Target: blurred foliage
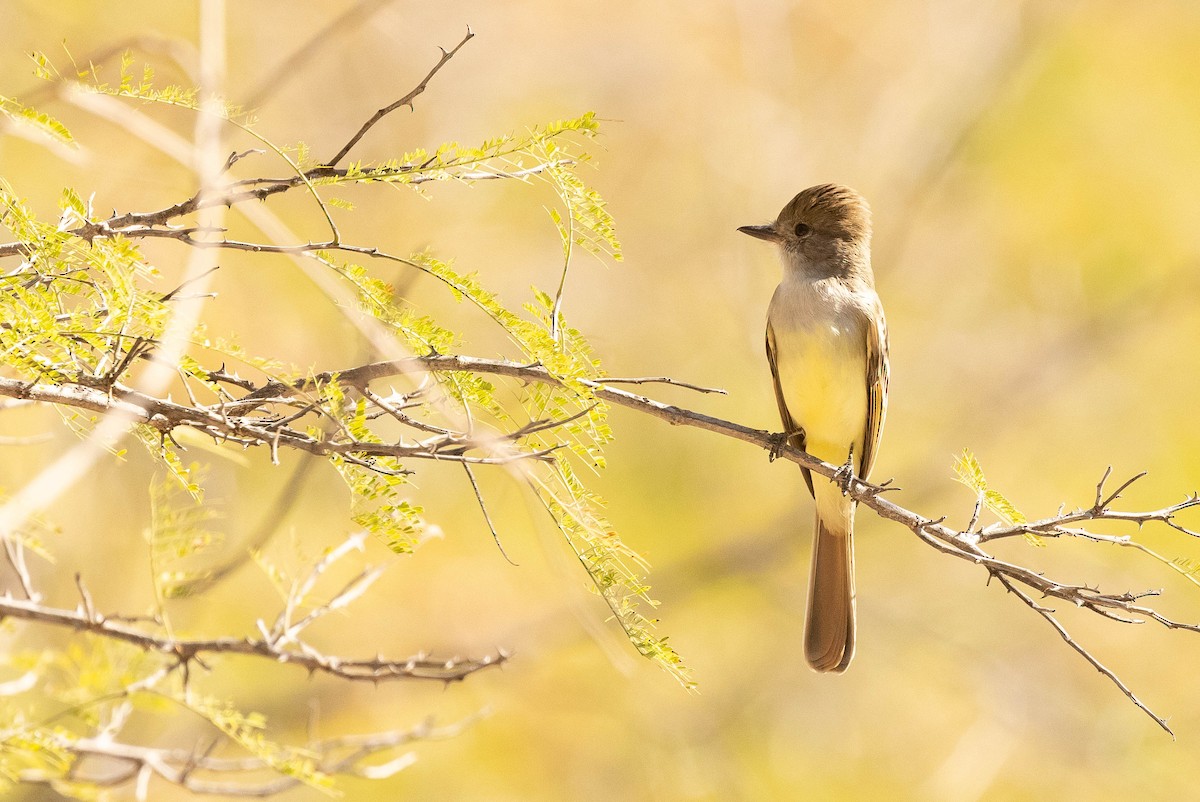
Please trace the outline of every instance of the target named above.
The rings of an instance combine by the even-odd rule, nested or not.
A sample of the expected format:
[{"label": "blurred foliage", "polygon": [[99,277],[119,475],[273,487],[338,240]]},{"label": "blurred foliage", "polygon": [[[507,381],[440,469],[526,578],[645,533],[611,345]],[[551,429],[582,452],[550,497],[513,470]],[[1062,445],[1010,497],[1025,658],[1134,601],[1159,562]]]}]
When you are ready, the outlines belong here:
[{"label": "blurred foliage", "polygon": [[[256,125],[280,139],[301,131],[317,154],[341,144],[368,110],[390,103],[469,22],[478,35],[409,113],[394,115],[361,143],[364,162],[384,164],[403,142],[479,141],[570,108],[594,108],[605,121],[601,172],[589,176],[621,225],[623,268],[571,272],[571,318],[617,375],[663,374],[731,390],[731,396],[698,398],[664,387],[655,397],[767,429],[778,425],[760,341],[777,267],[733,232],[737,225],[764,221],[801,187],[832,179],[857,187],[876,210],[875,270],[890,323],[894,377],[877,477],[897,477],[897,501],[931,516],[968,521],[975,495],[952,480],[952,456],[970,446],[990,481],[1031,518],[1089,501],[1106,464],[1120,476],[1150,470],[1128,503],[1157,505],[1194,489],[1200,458],[1194,438],[1200,244],[1200,108],[1194,101],[1200,13],[1190,2],[863,2],[664,4],[327,3],[271,1],[230,9],[228,98],[257,97]],[[673,639],[687,653],[703,692],[693,696],[624,654],[596,617],[521,484],[498,472],[477,477],[514,568],[496,550],[461,470],[432,471],[420,478],[425,513],[443,533],[372,589],[379,615],[332,623],[320,633],[335,643],[370,637],[382,651],[513,649],[509,666],[452,688],[337,688],[252,670],[212,688],[214,695],[251,700],[281,732],[302,733],[312,724],[295,699],[313,696],[323,733],[407,724],[429,712],[452,722],[488,706],[493,713],[453,740],[421,747],[420,761],[383,786],[349,783],[348,799],[380,794],[492,799],[890,799],[1189,798],[1200,713],[1188,667],[1200,659],[1195,637],[1137,627],[1098,629],[1061,611],[1070,629],[1171,721],[1181,740],[1174,745],[1018,603],[889,526],[861,515],[858,545],[860,649],[853,671],[833,680],[806,672],[800,649],[810,511],[797,473],[737,444],[615,412],[605,475],[590,484],[610,502],[608,515],[652,563]],[[41,220],[54,220],[62,186],[95,196],[94,207],[158,208],[186,195],[193,178],[167,157],[130,146],[127,131],[31,81],[25,54],[67,41],[78,62],[116,66],[125,48],[154,63],[165,81],[194,86],[195,4],[127,3],[123,15],[96,14],[91,4],[14,2],[5,6],[4,94],[54,117],[79,138],[79,147],[52,143],[21,120],[0,138],[0,167]],[[354,211],[343,234],[407,255],[446,244],[458,275],[473,273],[510,310],[560,280],[563,246],[531,192],[437,182],[383,205],[365,203],[371,186],[336,187]],[[287,262],[256,266],[232,254],[214,279],[213,333],[244,327],[244,347],[303,367],[351,364],[362,355],[362,339]],[[126,463],[87,477],[55,514],[57,566],[37,573],[51,595],[70,599],[73,571],[106,566],[91,582],[103,609],[135,608],[150,572],[139,532],[147,516],[124,503],[150,484],[149,461],[132,453]],[[1014,541],[1009,553],[1105,586],[1164,587],[1177,618],[1200,619],[1187,579],[1120,549],[1029,548]],[[218,460],[205,484],[222,502],[223,560],[256,536],[264,503],[286,491],[289,462],[272,472],[252,453],[249,466]],[[313,480],[289,497],[270,547],[319,553],[349,514],[344,493]],[[234,571],[202,601],[179,599],[175,626],[208,630],[245,626],[248,602],[272,590],[253,568]],[[0,485],[12,488],[71,441],[3,446]],[[408,279],[399,267],[384,278],[432,317],[455,309],[438,278]],[[3,436],[52,431],[53,420],[27,408],[3,413]],[[1200,560],[1194,544],[1148,531],[1149,544],[1181,561]],[[311,205],[281,199],[276,212],[298,231],[317,224]],[[489,343],[490,319],[464,320],[458,332],[471,345]],[[192,123],[181,114],[161,122],[181,133]],[[152,242],[146,255],[160,265],[168,251]]]}]

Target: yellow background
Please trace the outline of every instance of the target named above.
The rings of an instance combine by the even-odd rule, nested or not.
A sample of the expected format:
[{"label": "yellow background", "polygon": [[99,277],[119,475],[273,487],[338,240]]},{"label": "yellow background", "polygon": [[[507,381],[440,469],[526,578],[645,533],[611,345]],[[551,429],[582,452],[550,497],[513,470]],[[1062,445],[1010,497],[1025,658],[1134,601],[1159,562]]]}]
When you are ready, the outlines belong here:
[{"label": "yellow background", "polygon": [[[450,140],[472,142],[593,109],[606,121],[585,176],[607,197],[626,251],[620,265],[579,257],[568,282],[565,314],[591,339],[612,375],[664,375],[729,390],[727,397],[648,387],[651,396],[759,428],[779,428],[762,346],[766,305],[779,273],[772,253],[734,228],[769,220],[799,188],[829,180],[850,184],[870,199],[876,216],[875,271],[891,328],[892,397],[875,479],[897,478],[896,503],[965,524],[974,499],[951,478],[952,455],[971,447],[994,483],[1031,518],[1090,502],[1102,471],[1151,473],[1127,495],[1129,509],[1163,507],[1195,489],[1200,205],[1200,7],[1188,2],[613,2],[397,2],[362,2],[360,16],[310,40],[352,4],[316,2],[229,3],[226,94],[237,103],[259,94],[259,130],[276,141],[334,152],[371,112],[404,94],[470,24],[477,34],[416,102],[375,127],[353,156],[374,160]],[[270,717],[274,734],[300,739],[315,714],[320,735],[411,726],[429,715],[444,725],[487,711],[455,739],[417,745],[418,763],[382,785],[347,781],[347,798],[524,800],[1185,799],[1193,794],[1200,735],[1196,682],[1200,636],[1062,612],[1062,621],[1178,732],[1174,743],[1032,612],[972,566],[943,556],[864,510],[858,524],[859,653],[846,676],[816,676],[805,667],[800,646],[812,507],[796,469],[744,444],[614,409],[609,467],[596,483],[622,536],[649,559],[664,632],[695,670],[700,692],[691,696],[630,650],[540,512],[508,474],[480,472],[511,566],[499,555],[458,469],[418,464],[419,500],[444,536],[399,559],[372,543],[367,559],[395,564],[350,614],[310,633],[327,650],[349,655],[513,651],[510,663],[453,686],[350,687],[258,661],[224,661],[200,683]],[[193,193],[191,173],[120,128],[57,97],[33,77],[26,51],[45,50],[57,64],[96,58],[115,76],[114,47],[156,65],[164,80],[195,81],[196,4],[8,1],[1,8],[0,90],[61,117],[85,147],[72,164],[34,140],[0,138],[0,172],[47,217],[68,184],[102,210],[154,210]],[[553,201],[544,188],[498,183],[427,187],[426,197],[376,186],[347,192],[359,210],[340,214],[347,240],[404,252],[429,246],[516,304],[557,281],[559,242],[542,208]],[[81,569],[103,611],[145,612],[151,595],[142,532],[150,462],[136,451],[87,478],[50,517],[62,525],[58,565],[34,568],[50,603],[73,606],[72,572]],[[209,319],[214,333],[240,330],[248,347],[322,370],[350,366],[368,352],[291,261],[222,254]],[[1182,620],[1200,620],[1197,588],[1133,551],[1059,541],[1040,551],[1016,540],[996,547],[1004,557],[1113,592],[1163,587],[1162,610]],[[265,454],[247,453],[247,467],[217,459],[210,489],[232,554],[272,510],[297,458],[271,469]],[[286,508],[270,550],[282,562],[338,542],[348,529],[346,494],[331,471],[318,467]],[[200,599],[174,605],[175,625],[195,633],[246,632],[278,609],[267,581],[249,564]],[[487,357],[506,352],[494,329],[433,285],[387,269],[421,306],[467,334],[466,353]],[[3,434],[56,430],[53,442],[0,452],[0,485],[10,490],[74,441],[50,415],[0,418]],[[324,235],[310,204],[286,198],[271,205],[301,237]],[[128,735],[186,746],[213,735],[184,719],[174,733],[137,726]],[[1198,557],[1184,535],[1150,529],[1130,532],[1170,556]],[[140,109],[186,138],[194,122],[185,112]],[[187,253],[157,242],[146,251],[170,275]],[[301,55],[264,91],[262,82],[299,49]],[[35,646],[37,631],[7,641]],[[301,788],[284,799],[320,798]]]}]

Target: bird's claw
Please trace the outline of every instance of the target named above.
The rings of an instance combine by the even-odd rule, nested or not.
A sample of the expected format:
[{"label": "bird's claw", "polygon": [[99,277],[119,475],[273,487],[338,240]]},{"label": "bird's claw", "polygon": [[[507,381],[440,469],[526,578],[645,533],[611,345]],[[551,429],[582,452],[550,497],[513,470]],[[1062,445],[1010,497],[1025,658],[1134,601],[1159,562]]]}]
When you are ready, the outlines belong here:
[{"label": "bird's claw", "polygon": [[787,444],[788,436],[786,432],[779,432],[770,436],[771,446],[768,453],[769,462],[773,462],[782,455],[783,451]]},{"label": "bird's claw", "polygon": [[843,495],[848,495],[850,490],[851,483],[855,479],[853,467],[853,447],[852,445],[847,458],[844,464],[837,469],[834,473],[833,478],[834,483],[841,489]]}]

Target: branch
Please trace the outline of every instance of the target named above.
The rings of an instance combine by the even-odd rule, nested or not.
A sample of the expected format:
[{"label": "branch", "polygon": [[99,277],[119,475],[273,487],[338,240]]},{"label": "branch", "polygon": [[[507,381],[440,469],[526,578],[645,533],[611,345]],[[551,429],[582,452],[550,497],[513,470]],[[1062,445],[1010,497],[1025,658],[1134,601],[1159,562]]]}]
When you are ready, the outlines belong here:
[{"label": "branch", "polygon": [[[249,777],[271,767],[267,761],[257,757],[229,758],[213,757],[204,750],[157,748],[121,742],[110,738],[71,738],[55,735],[58,748],[76,756],[77,760],[70,770],[71,781],[110,788],[124,785],[149,774],[198,794],[238,797],[267,797],[276,795],[301,783],[300,778],[284,776],[260,782],[225,779],[243,775]],[[337,736],[313,742],[304,751],[312,757],[315,770],[326,775],[352,775],[372,779],[384,779],[412,765],[416,756],[409,751],[381,765],[362,765],[365,759],[415,742],[451,738],[461,733],[479,717],[475,716],[464,721],[439,727],[428,719],[411,728],[370,734]],[[25,770],[20,773],[21,782],[51,784],[59,779],[35,770]],[[95,759],[102,765],[93,773],[87,771],[87,761]],[[220,780],[206,778],[202,775],[216,775]]]},{"label": "branch", "polygon": [[[241,414],[266,404],[296,404],[295,399],[266,396],[211,406],[190,406],[152,397],[118,384],[106,389],[76,383],[41,384],[0,377],[0,396],[84,409],[105,414],[120,413],[134,421],[154,427],[166,438],[177,427],[191,428],[220,442],[232,442],[246,446],[268,446],[274,451],[281,446],[320,456],[338,454],[370,467],[363,459],[373,457],[412,458],[475,464],[506,464],[520,459],[547,460],[552,450],[521,451],[495,456],[470,456],[464,453],[470,449],[492,450],[497,440],[506,437],[488,438],[465,437],[452,433],[411,445],[383,443],[359,440],[327,440],[284,426],[289,421]],[[300,406],[306,415],[314,405],[306,399]]]},{"label": "branch", "polygon": [[442,56],[418,85],[400,99],[389,105],[380,109],[370,118],[359,129],[327,164],[331,166],[336,166],[375,124],[379,122],[384,116],[401,107],[407,105],[412,109],[412,101],[426,89],[428,84],[432,79],[474,35],[468,26],[465,36],[452,50],[448,51],[441,47]]},{"label": "branch", "polygon": [[[70,234],[89,242],[98,237],[152,238],[172,238],[197,246],[218,244],[192,238],[195,228],[171,227],[170,222],[203,209],[218,206],[231,207],[251,201],[262,201],[274,195],[323,179],[344,178],[352,174],[349,169],[320,166],[290,177],[249,179],[228,185],[153,212],[116,214],[104,220],[90,222],[69,230]],[[572,164],[571,159],[556,159],[514,170],[479,170],[453,174],[456,179],[464,181],[479,181],[509,179],[519,180],[541,174],[555,167]],[[450,164],[433,169],[420,165],[404,165],[391,169],[380,169],[356,179],[366,182],[384,182],[403,175],[405,184],[418,185],[439,179],[439,173],[456,165]],[[0,258],[26,255],[29,248],[22,242],[0,243]],[[331,242],[307,248],[331,249],[335,243]],[[243,250],[270,251],[270,247],[243,248]]]},{"label": "branch", "polygon": [[[1073,537],[1132,546],[1167,564],[1197,583],[1192,573],[1128,539],[1093,533],[1074,525],[1094,521],[1111,521],[1136,524],[1159,523],[1192,536],[1198,535],[1175,520],[1180,512],[1200,505],[1200,496],[1192,495],[1174,505],[1146,512],[1117,511],[1109,507],[1134,479],[1106,496],[1100,481],[1093,506],[1030,523],[988,528],[981,532],[961,531],[945,524],[945,516],[933,520],[883,498],[884,491],[896,489],[841,475],[836,467],[789,446],[781,447],[776,434],[661,402],[610,385],[607,379],[579,380],[597,399],[655,417],[673,425],[691,426],[751,444],[829,479],[841,481],[845,492],[883,518],[903,525],[929,546],[949,555],[979,566],[1009,589],[1022,587],[1036,596],[1057,598],[1095,614],[1129,624],[1150,620],[1168,628],[1200,632],[1200,624],[1175,621],[1140,602],[1158,592],[1104,593],[1095,588],[1054,580],[1039,571],[999,559],[984,550],[983,543],[1020,534],[1033,534],[1044,537]],[[0,395],[83,407],[96,411],[133,410],[133,417],[156,425],[156,415],[175,425],[189,425],[247,443],[246,437],[273,437],[281,445],[293,446],[316,453],[345,453],[372,447],[389,454],[389,449],[405,450],[406,455],[439,458],[437,451],[420,454],[420,446],[387,446],[379,444],[309,442],[289,430],[286,438],[262,424],[239,423],[211,411],[199,410],[141,396],[119,387],[109,392],[73,385],[31,385],[0,378]],[[298,379],[288,384],[269,382],[251,393],[257,403],[279,402],[290,392],[307,392],[335,379],[350,387],[364,387],[374,380],[439,371],[473,372],[559,386],[564,383],[542,366],[463,356],[437,354],[373,363]],[[1143,710],[1149,711],[1118,678],[1072,640],[1072,646]],[[270,644],[247,644],[235,648],[258,654]],[[1169,732],[1162,718],[1150,713],[1157,723]]]},{"label": "branch", "polygon": [[720,388],[709,388],[678,380],[668,377],[648,377],[628,378],[606,377],[603,380],[605,384],[639,384],[661,383],[681,387],[705,394],[717,394],[726,395],[727,391]]},{"label": "branch", "polygon": [[[1107,594],[1085,586],[1057,582],[1032,569],[1003,561],[984,551],[980,544],[986,540],[1026,533],[1048,536],[1084,537],[1100,541],[1129,543],[1165,562],[1167,561],[1139,544],[1070,528],[1066,524],[1094,521],[1116,521],[1141,525],[1156,521],[1191,536],[1200,536],[1175,521],[1176,514],[1200,505],[1200,494],[1193,494],[1176,504],[1149,512],[1122,512],[1109,507],[1141,473],[1107,496],[1103,492],[1104,479],[1098,484],[1097,501],[1092,507],[1029,524],[989,530],[986,535],[954,529],[944,523],[945,518],[929,519],[882,498],[882,493],[893,487],[872,484],[855,477],[845,480],[836,467],[789,446],[780,448],[776,435],[611,387],[603,379],[583,382],[600,399],[678,425],[691,426],[753,444],[830,479],[843,481],[845,492],[883,518],[905,526],[927,544],[947,554],[980,566],[1012,591],[1023,585],[1041,596],[1059,598],[1075,606],[1120,622],[1135,623],[1150,619],[1167,628],[1200,632],[1200,625],[1172,620],[1138,601],[1157,592]],[[543,367],[461,356],[433,355],[389,362],[373,363],[337,373],[345,381],[365,381],[422,370],[471,371],[552,384],[562,384]],[[1168,733],[1173,734],[1164,718],[1155,714],[1111,671],[1067,635],[1068,643]],[[1030,604],[1064,635],[1065,629],[1039,605]],[[1029,605],[1033,598],[1023,593],[1018,595]],[[1175,569],[1195,581],[1190,573],[1175,565]]]},{"label": "branch", "polygon": [[1013,580],[1003,574],[994,574],[1008,591],[1014,594],[1028,606],[1040,615],[1058,632],[1065,642],[1098,671],[1116,685],[1131,702],[1149,716],[1174,739],[1174,734],[1166,720],[1156,714],[1130,690],[1128,686],[1110,669],[1104,665],[1093,655],[1074,639],[1054,615],[1054,611],[1040,604],[1019,588]]},{"label": "branch", "polygon": [[436,659],[422,653],[408,658],[391,661],[380,656],[363,659],[349,659],[326,655],[299,641],[296,649],[285,648],[272,640],[247,638],[183,639],[160,636],[122,623],[91,610],[69,610],[51,607],[36,602],[0,597],[0,618],[12,618],[67,628],[131,644],[146,651],[175,656],[181,666],[208,654],[240,655],[264,658],[274,662],[300,666],[312,673],[322,673],[347,680],[377,682],[396,679],[434,680],[446,683],[459,681],[478,671],[503,664],[510,656],[505,650],[479,658],[462,658]]}]

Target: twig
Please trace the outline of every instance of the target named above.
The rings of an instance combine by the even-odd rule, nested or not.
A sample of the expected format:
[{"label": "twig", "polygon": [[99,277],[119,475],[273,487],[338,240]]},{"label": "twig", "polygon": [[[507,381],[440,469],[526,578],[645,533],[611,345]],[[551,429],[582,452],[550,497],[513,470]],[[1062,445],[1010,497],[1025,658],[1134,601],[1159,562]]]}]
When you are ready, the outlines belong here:
[{"label": "twig", "polygon": [[[189,237],[187,228],[162,228],[174,220],[213,206],[233,206],[253,201],[261,201],[318,179],[344,177],[350,173],[345,169],[322,166],[291,177],[272,179],[252,179],[247,182],[236,182],[222,189],[216,189],[154,212],[118,214],[102,221],[93,221],[70,230],[71,234],[89,242],[98,237],[148,238],[153,237],[178,239],[201,247],[212,244]],[[552,167],[572,163],[567,159],[558,159],[512,171],[473,171],[454,174],[454,178],[463,181],[475,181],[509,179],[521,180],[544,172]],[[436,171],[422,172],[420,166],[403,166],[390,170],[380,170],[360,180],[367,181],[385,181],[392,177],[403,177],[406,184],[418,185],[438,179],[450,165],[443,165]],[[28,255],[29,247],[21,242],[0,243],[0,258]],[[251,189],[239,189],[247,183],[258,185]]]},{"label": "twig", "polygon": [[1156,714],[1132,692],[1130,688],[1110,669],[1105,666],[1093,655],[1073,638],[1061,623],[1054,616],[1053,611],[1039,604],[1019,588],[1015,583],[1002,573],[992,573],[1010,593],[1015,595],[1052,625],[1066,643],[1099,672],[1110,680],[1135,705],[1149,716],[1175,740],[1175,735],[1165,719]]},{"label": "twig", "polygon": [[[226,797],[268,797],[277,795],[301,783],[298,777],[284,776],[262,781],[253,776],[271,765],[261,757],[216,757],[211,754],[218,742],[214,741],[205,749],[158,748],[123,742],[110,738],[71,738],[60,732],[53,736],[59,749],[77,756],[70,775],[73,781],[112,789],[135,781],[148,792],[148,778],[156,777],[194,793]],[[417,742],[456,737],[483,715],[477,714],[454,724],[438,726],[428,719],[412,727],[376,733],[343,735],[312,741],[304,751],[313,761],[315,770],[327,775],[351,775],[374,779],[386,777],[413,764],[413,757],[409,752],[381,765],[363,765],[366,758]],[[24,770],[20,776],[21,782],[50,784],[59,779],[34,770]],[[88,771],[92,760],[100,763],[99,768]],[[235,779],[240,775],[247,775],[244,780]],[[215,781],[211,775],[223,778]]]},{"label": "twig", "polygon": [[262,155],[266,153],[265,149],[257,148],[253,148],[242,151],[235,151],[231,152],[224,166],[221,171],[223,173],[228,172],[236,163],[242,159],[252,155]]},{"label": "twig", "polygon": [[[291,448],[320,456],[338,454],[348,458],[387,457],[434,460],[486,465],[500,465],[526,459],[537,461],[548,459],[555,447],[531,451],[516,451],[497,456],[471,456],[462,452],[475,448],[488,449],[494,441],[490,439],[450,437],[416,445],[378,443],[354,440],[340,441],[321,439],[308,433],[278,426],[278,422],[267,419],[228,416],[221,410],[189,406],[148,396],[116,383],[108,390],[77,384],[36,384],[0,377],[0,395],[84,409],[102,413],[119,413],[134,421],[150,425],[164,434],[179,426],[193,428],[218,440],[250,445]],[[263,399],[277,403],[283,399]]]},{"label": "twig", "polygon": [[466,437],[465,433],[456,433],[442,427],[435,426],[424,422],[407,415],[388,400],[384,399],[364,385],[358,388],[360,392],[378,408],[401,423],[424,432],[445,436]]},{"label": "twig", "polygon": [[462,466],[468,478],[486,523],[497,547],[504,559],[512,565],[517,566],[518,564],[509,557],[505,550],[482,497],[481,492],[474,474],[469,465],[464,463]]},{"label": "twig", "polygon": [[87,621],[94,623],[99,623],[103,621],[103,617],[98,616],[95,610],[93,599],[90,592],[84,583],[80,572],[76,572],[74,576],[75,582],[81,598],[81,610]]},{"label": "twig", "polygon": [[972,514],[967,526],[965,528],[963,532],[972,533],[978,523],[982,511],[984,500],[984,493],[980,491],[977,495]]},{"label": "twig", "polygon": [[562,217],[556,219],[562,237],[564,249],[562,269],[559,282],[550,311],[550,334],[553,341],[561,345],[561,335],[560,324],[562,320],[562,307],[566,285],[575,243],[575,213],[574,206],[571,196],[566,192],[560,190],[559,195],[565,207],[566,214]]},{"label": "twig", "polygon": [[165,302],[173,299],[185,287],[191,284],[206,278],[221,267],[219,265],[215,265],[198,274],[187,279],[165,294],[160,297],[160,301]]},{"label": "twig", "polygon": [[132,644],[146,651],[177,656],[180,663],[185,663],[205,654],[245,655],[296,666],[348,680],[375,683],[388,680],[432,680],[446,683],[458,681],[478,671],[503,664],[510,657],[504,650],[478,658],[432,658],[422,653],[411,657],[393,660],[379,656],[361,659],[348,659],[322,654],[306,644],[303,649],[283,649],[267,639],[241,638],[185,639],[164,637],[123,624],[112,618],[79,610],[65,610],[25,600],[0,598],[0,616],[62,627]]},{"label": "twig", "polygon": [[719,394],[726,395],[727,391],[720,388],[709,388],[667,377],[644,377],[628,378],[606,377],[599,381],[605,384],[642,384],[659,383],[682,387],[706,394]]},{"label": "twig", "polygon": [[15,537],[2,537],[6,559],[16,575],[26,599],[35,602],[40,601],[41,596],[34,591],[32,581],[24,555],[24,546],[20,539]]},{"label": "twig", "polygon": [[407,104],[411,109],[413,100],[425,91],[429,82],[456,53],[469,41],[475,36],[469,26],[464,37],[452,50],[446,51],[443,47],[441,57],[419,84],[398,100],[376,111],[360,128],[327,164],[332,167],[337,165],[374,125],[391,112]]},{"label": "twig", "polygon": [[[1135,475],[1126,481],[1112,493],[1102,502],[1098,506],[1102,509],[1106,509],[1121,496],[1123,492],[1136,481],[1146,476],[1147,472],[1143,471]],[[1101,485],[1104,483],[1102,479]]]}]

